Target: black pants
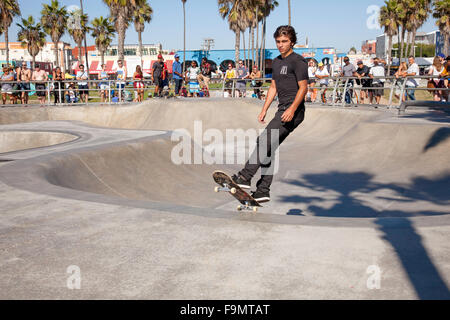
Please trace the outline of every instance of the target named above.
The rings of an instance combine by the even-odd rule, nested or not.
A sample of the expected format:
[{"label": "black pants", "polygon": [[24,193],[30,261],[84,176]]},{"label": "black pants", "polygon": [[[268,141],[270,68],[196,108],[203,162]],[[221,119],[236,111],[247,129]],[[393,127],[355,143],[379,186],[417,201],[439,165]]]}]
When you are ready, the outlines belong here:
[{"label": "black pants", "polygon": [[[268,125],[257,141],[257,146],[255,151],[245,166],[245,168],[238,174],[243,176],[245,179],[250,180],[256,175],[257,171],[261,168],[261,179],[258,181],[257,186],[258,191],[265,192],[269,192],[273,181],[274,167],[272,165],[274,162],[272,157],[275,155],[275,151],[294,130],[304,121],[305,109],[298,109],[292,121],[288,123],[283,123],[281,117],[285,111],[284,108],[280,108],[273,120]],[[277,132],[278,132],[278,141],[274,135],[274,137],[271,136]],[[261,146],[263,146],[266,145],[266,150],[260,150]],[[260,159],[260,154],[265,155],[264,159]]]},{"label": "black pants", "polygon": [[175,85],[175,95],[178,95],[182,86],[183,80],[184,79],[174,79]]}]

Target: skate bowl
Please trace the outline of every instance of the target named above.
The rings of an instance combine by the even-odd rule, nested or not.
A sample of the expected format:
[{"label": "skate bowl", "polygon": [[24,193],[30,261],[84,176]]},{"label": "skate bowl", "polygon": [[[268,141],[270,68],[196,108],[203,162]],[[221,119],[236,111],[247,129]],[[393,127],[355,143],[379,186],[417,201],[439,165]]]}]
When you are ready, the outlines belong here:
[{"label": "skate bowl", "polygon": [[40,132],[36,131],[32,132],[14,131],[0,131],[0,154],[45,147],[58,145],[74,141],[78,139],[78,136],[66,133],[58,132]]},{"label": "skate bowl", "polygon": [[[305,121],[280,147],[279,169],[272,187],[272,201],[261,210],[261,218],[280,223],[300,223],[320,220],[336,222],[339,218],[353,225],[356,220],[387,218],[413,218],[424,219],[450,215],[450,199],[447,191],[450,185],[450,164],[449,160],[450,141],[448,117],[424,112],[413,112],[399,118],[396,113],[385,110],[329,108],[307,108]],[[2,124],[27,123],[34,119],[38,121],[73,120],[104,128],[134,130],[163,130],[167,133],[155,138],[79,149],[30,159],[29,175],[36,178],[35,188],[60,196],[83,198],[92,201],[122,203],[201,215],[211,215],[211,212],[235,218],[236,201],[228,194],[215,194],[211,174],[216,168],[233,174],[245,163],[215,164],[176,164],[173,160],[173,153],[179,142],[173,139],[173,130],[184,129],[193,137],[200,126],[202,133],[212,128],[225,135],[227,129],[259,130],[265,127],[256,121],[262,104],[245,100],[232,103],[225,99],[212,99],[207,101],[195,100],[158,102],[151,101],[135,106],[87,108],[82,107],[38,109],[15,113],[10,117],[2,117]],[[192,143],[189,156],[192,160],[196,143]],[[214,142],[224,148],[228,141]],[[440,225],[443,220],[434,220]],[[274,114],[272,109],[268,119]]]}]

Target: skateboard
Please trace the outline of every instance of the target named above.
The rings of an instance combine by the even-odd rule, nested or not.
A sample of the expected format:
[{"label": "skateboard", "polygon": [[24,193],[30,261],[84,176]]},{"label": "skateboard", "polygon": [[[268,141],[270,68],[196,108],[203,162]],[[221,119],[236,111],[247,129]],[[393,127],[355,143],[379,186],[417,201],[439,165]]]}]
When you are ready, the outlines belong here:
[{"label": "skateboard", "polygon": [[222,192],[228,192],[236,199],[242,204],[237,207],[238,211],[248,210],[249,211],[257,212],[258,208],[262,207],[256,200],[240,187],[236,184],[234,182],[229,175],[221,171],[215,171],[213,174],[214,181],[221,187],[217,187],[213,190],[217,193]]}]

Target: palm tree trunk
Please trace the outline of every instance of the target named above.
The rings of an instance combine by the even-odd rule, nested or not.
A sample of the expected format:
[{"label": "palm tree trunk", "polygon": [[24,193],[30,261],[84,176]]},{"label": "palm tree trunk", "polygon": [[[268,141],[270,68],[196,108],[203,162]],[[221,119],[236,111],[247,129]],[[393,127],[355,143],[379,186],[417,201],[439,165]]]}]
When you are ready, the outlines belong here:
[{"label": "palm tree trunk", "polygon": [[416,56],[415,51],[415,40],[417,32],[417,30],[418,29],[414,28],[411,36],[411,45],[410,54],[408,55],[413,56],[415,57]]},{"label": "palm tree trunk", "polygon": [[259,45],[259,22],[258,18],[259,14],[259,6],[257,6],[256,9],[256,37],[255,54],[255,61],[259,69],[259,55],[258,51]]},{"label": "palm tree trunk", "polygon": [[100,50],[101,56],[101,66],[104,65],[105,60],[104,56],[105,58],[105,52],[103,49],[101,52]]},{"label": "palm tree trunk", "polygon": [[403,54],[404,54],[405,37],[406,30],[405,27],[402,27],[401,36],[401,43],[400,58],[400,62],[401,62],[404,56]]},{"label": "palm tree trunk", "polygon": [[183,9],[184,27],[184,46],[183,53],[184,51],[183,64],[183,74],[185,73],[186,69],[186,17],[185,6],[185,2],[183,2]]},{"label": "palm tree trunk", "polygon": [[119,16],[118,21],[118,52],[119,60],[125,61],[124,60],[124,50],[125,32],[126,32],[125,27],[125,22],[123,17]]},{"label": "palm tree trunk", "polygon": [[251,39],[252,55],[252,66],[254,65],[255,61],[255,37],[254,39],[255,34],[254,33],[255,29],[252,24],[251,29]]},{"label": "palm tree trunk", "polygon": [[9,64],[9,42],[8,27],[5,22],[3,25],[3,28],[5,36],[5,40],[6,58],[6,62],[8,66]]},{"label": "palm tree trunk", "polygon": [[33,71],[35,69],[36,61],[36,56],[32,56],[32,65]]},{"label": "palm tree trunk", "polygon": [[242,34],[243,40],[242,38],[243,42],[243,46],[244,62],[244,66],[248,65],[247,64],[246,46],[245,45],[245,31],[243,31]]},{"label": "palm tree trunk", "polygon": [[140,30],[138,33],[139,49],[139,54],[141,62],[141,68],[143,68],[143,50],[142,37],[142,33]]},{"label": "palm tree trunk", "polygon": [[443,51],[446,56],[449,56],[450,54],[450,47],[449,43],[450,39],[449,39],[450,37],[448,33],[446,32],[442,32],[444,36],[444,46]]},{"label": "palm tree trunk", "polygon": [[[251,58],[250,50],[251,46],[251,28],[249,28],[248,46],[247,50],[248,54],[248,60],[251,60],[250,58]],[[248,63],[248,68],[250,68],[250,61]]]},{"label": "palm tree trunk", "polygon": [[240,30],[237,30],[235,33],[235,62],[237,63],[239,61],[240,57]]},{"label": "palm tree trunk", "polygon": [[78,56],[79,60],[79,64],[82,64],[83,63],[82,58],[82,44],[80,43],[78,43],[79,53],[79,58]]},{"label": "palm tree trunk", "polygon": [[54,51],[55,50],[56,63],[56,67],[57,67],[61,66],[59,64],[59,49],[58,47],[59,39],[52,39],[53,43],[54,42],[55,47]]},{"label": "palm tree trunk", "polygon": [[264,17],[263,22],[263,28],[262,33],[263,33],[261,41],[261,54],[260,52],[261,58],[261,67],[263,77],[265,74],[265,47],[266,29],[266,17]]},{"label": "palm tree trunk", "polygon": [[288,23],[290,27],[291,25],[291,2],[292,1],[288,0],[288,12],[289,10],[288,17],[289,15]]}]

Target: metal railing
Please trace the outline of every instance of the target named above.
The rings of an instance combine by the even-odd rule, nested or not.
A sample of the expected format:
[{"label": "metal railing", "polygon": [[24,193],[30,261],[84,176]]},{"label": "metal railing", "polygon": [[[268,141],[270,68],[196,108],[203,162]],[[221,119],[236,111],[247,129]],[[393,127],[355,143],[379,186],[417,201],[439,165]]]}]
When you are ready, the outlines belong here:
[{"label": "metal railing", "polygon": [[[87,102],[91,104],[123,104],[136,102],[136,93],[155,90],[155,86],[150,80],[142,80],[90,80],[82,81],[78,80],[46,81],[30,81],[24,82],[0,81],[2,98],[21,100],[22,93],[45,92],[45,98],[47,105],[86,105],[81,99],[81,94],[87,91],[89,93],[96,92],[98,98],[102,98],[102,102]],[[437,76],[412,76],[397,78],[393,76],[387,77],[326,77],[328,84],[324,86],[320,84],[321,79],[316,79],[316,84],[307,90],[320,90],[324,92],[325,100],[320,103],[332,106],[360,105],[357,92],[377,90],[389,91],[386,106],[393,107],[394,96],[396,92],[399,100],[395,107],[401,105],[407,92],[414,92],[423,90],[432,92],[441,91],[445,97],[450,94],[450,88],[429,88],[425,86],[407,87],[407,79],[424,79],[429,80]],[[244,79],[235,78],[231,79],[221,78],[214,78],[209,81],[210,86],[208,91],[217,91],[217,96],[234,98],[243,96],[242,92],[254,90],[253,97],[264,99],[272,78]],[[362,80],[384,80],[383,87],[354,85]],[[25,84],[44,85],[44,89],[40,88],[30,89],[17,88],[17,85]],[[143,83],[143,88],[133,86],[134,82]],[[5,84],[9,84],[12,89],[3,90]],[[80,87],[80,83],[88,83],[87,88]],[[189,88],[189,82],[185,81],[184,86]],[[331,96],[327,97],[326,93],[329,89]],[[11,104],[2,104],[2,106],[11,106]],[[174,87],[173,82],[170,87]],[[243,87],[241,83],[246,83]],[[54,99],[52,104],[52,94]],[[350,95],[350,104],[348,98]]]}]

